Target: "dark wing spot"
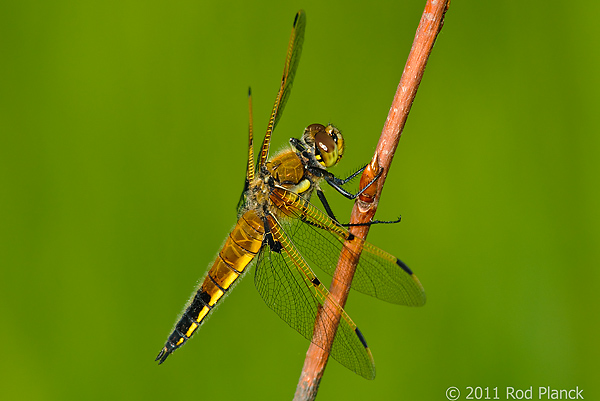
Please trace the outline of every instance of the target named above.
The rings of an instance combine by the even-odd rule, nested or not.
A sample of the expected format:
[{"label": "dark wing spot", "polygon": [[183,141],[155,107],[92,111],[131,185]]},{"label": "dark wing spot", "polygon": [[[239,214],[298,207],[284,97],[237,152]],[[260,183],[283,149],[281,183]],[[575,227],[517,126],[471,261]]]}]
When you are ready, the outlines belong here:
[{"label": "dark wing spot", "polygon": [[316,277],[312,280],[312,282],[315,286],[319,286],[321,284],[320,280]]},{"label": "dark wing spot", "polygon": [[413,273],[409,267],[404,263],[401,260],[397,259],[396,262],[396,264],[400,267],[406,272],[410,275],[413,275]]},{"label": "dark wing spot", "polygon": [[359,330],[357,326],[355,329],[355,332],[357,335],[362,344],[363,344],[364,348],[368,348],[368,346],[365,339],[360,330]]}]

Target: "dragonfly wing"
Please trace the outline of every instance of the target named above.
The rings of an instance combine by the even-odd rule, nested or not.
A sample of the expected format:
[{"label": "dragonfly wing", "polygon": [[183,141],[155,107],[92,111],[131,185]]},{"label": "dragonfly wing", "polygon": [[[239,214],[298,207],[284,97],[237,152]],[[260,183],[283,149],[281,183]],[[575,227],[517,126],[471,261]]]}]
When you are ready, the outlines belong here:
[{"label": "dragonfly wing", "polygon": [[306,16],[303,10],[300,10],[297,14],[294,22],[283,73],[281,86],[278,94],[273,112],[273,130],[281,117],[281,115],[291,91],[295,75],[300,59],[304,38],[304,34],[306,23]]},{"label": "dragonfly wing", "polygon": [[[258,291],[268,306],[293,328],[316,345],[326,350],[329,338],[337,321],[340,322],[335,335],[330,355],[347,368],[368,379],[374,379],[375,371],[373,358],[362,335],[348,315],[331,297],[329,292],[312,271],[276,220],[270,215],[269,219],[270,233],[274,245],[265,244],[257,262],[255,273],[255,283]],[[315,331],[315,322],[321,322],[321,330]],[[320,337],[313,335],[317,332],[326,334]],[[323,315],[323,319],[316,320],[319,313]]]},{"label": "dragonfly wing", "polygon": [[358,291],[392,303],[413,306],[420,306],[424,304],[426,299],[424,289],[416,276],[405,264],[394,256],[351,234],[309,202],[298,195],[282,188],[277,188],[271,195],[274,203],[284,205],[286,212],[291,218],[282,221],[283,226],[293,239],[294,243],[310,265],[319,267],[329,274],[333,274],[342,250],[348,240],[362,242],[362,251],[352,283],[347,283],[354,289]]},{"label": "dragonfly wing", "polygon": [[300,10],[295,17],[289,43],[280,87],[278,91],[261,149],[261,154],[258,162],[258,166],[262,166],[267,162],[271,135],[275,128],[282,114],[291,91],[295,75],[300,59],[304,37],[306,22],[306,15],[304,11]]}]

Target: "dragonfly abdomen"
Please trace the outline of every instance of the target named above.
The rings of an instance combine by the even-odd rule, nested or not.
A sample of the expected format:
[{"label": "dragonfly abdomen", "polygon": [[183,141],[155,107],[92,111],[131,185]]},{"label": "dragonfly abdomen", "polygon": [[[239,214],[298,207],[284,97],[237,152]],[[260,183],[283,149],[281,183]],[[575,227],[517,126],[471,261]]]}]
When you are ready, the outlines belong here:
[{"label": "dragonfly abdomen", "polygon": [[156,359],[161,363],[176,349],[182,346],[196,331],[220,299],[224,297],[236,281],[242,275],[261,247],[264,235],[264,226],[262,221],[254,211],[250,210],[241,217],[227,239],[218,256],[180,318],[162,350]]}]

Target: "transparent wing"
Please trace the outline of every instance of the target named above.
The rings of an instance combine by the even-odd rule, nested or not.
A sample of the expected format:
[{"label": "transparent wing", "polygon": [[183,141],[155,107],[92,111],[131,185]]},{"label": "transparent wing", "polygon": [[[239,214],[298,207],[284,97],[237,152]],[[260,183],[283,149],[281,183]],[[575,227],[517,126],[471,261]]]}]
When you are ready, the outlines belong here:
[{"label": "transparent wing", "polygon": [[317,266],[329,274],[333,274],[342,250],[348,240],[362,242],[362,251],[351,286],[355,290],[392,303],[411,306],[420,306],[424,304],[426,299],[424,289],[416,276],[405,264],[394,256],[361,239],[354,236],[310,203],[296,194],[281,188],[276,188],[271,195],[272,201],[286,212],[290,218],[282,220],[281,224],[310,266]]},{"label": "transparent wing", "polygon": [[[255,274],[255,283],[258,291],[268,306],[293,328],[316,345],[327,351],[328,338],[333,332],[336,322],[340,320],[330,352],[331,356],[347,368],[368,379],[374,379],[375,369],[373,358],[362,336],[354,323],[342,308],[330,298],[329,292],[315,275],[275,220],[269,216],[269,227],[274,242],[279,251],[272,251],[269,245],[265,245],[258,259]],[[317,332],[326,333],[321,337],[314,335],[318,313],[324,318],[318,320],[323,327]]]},{"label": "transparent wing", "polygon": [[294,21],[290,39],[280,87],[274,104],[265,136],[263,140],[258,167],[263,165],[267,162],[270,140],[271,136],[282,114],[291,91],[295,75],[299,62],[304,38],[304,34],[306,23],[306,15],[302,9],[296,15]]},{"label": "transparent wing", "polygon": [[282,81],[273,112],[273,129],[276,127],[291,91],[296,72],[301,55],[305,32],[306,20],[306,15],[302,9],[296,15],[290,40],[282,77]]}]

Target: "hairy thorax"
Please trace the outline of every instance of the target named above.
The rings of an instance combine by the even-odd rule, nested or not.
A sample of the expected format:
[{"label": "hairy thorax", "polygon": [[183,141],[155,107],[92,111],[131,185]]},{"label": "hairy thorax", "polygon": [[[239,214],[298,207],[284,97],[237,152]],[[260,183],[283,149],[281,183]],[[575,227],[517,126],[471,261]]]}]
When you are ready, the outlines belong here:
[{"label": "hairy thorax", "polygon": [[268,212],[278,218],[285,218],[285,213],[271,195],[274,188],[280,187],[297,194],[303,198],[309,200],[313,192],[317,187],[319,178],[308,172],[299,156],[294,152],[289,149],[274,156],[258,174],[254,181],[250,183],[249,189],[246,194],[246,200],[245,211],[253,209],[264,216]]}]

